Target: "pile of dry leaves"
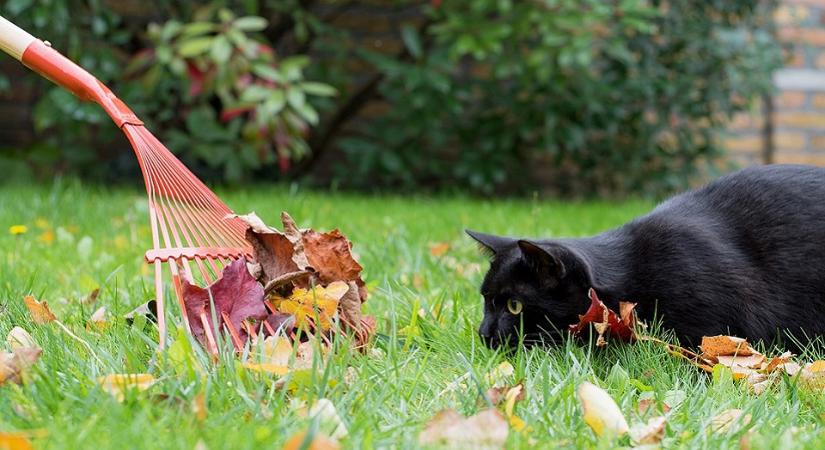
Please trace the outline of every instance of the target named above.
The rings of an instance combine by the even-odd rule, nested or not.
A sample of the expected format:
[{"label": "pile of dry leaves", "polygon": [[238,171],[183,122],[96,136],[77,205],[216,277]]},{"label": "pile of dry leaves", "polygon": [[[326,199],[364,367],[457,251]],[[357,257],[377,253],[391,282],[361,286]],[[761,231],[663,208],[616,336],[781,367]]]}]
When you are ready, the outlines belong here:
[{"label": "pile of dry leaves", "polygon": [[[361,348],[366,345],[375,327],[374,317],[362,315],[361,308],[368,294],[361,276],[362,267],[353,256],[351,242],[337,230],[321,233],[311,229],[299,229],[291,217],[285,212],[281,215],[283,232],[268,226],[254,213],[238,217],[248,224],[246,238],[253,248],[253,261],[239,260],[225,266],[219,279],[203,289],[190,281],[184,281],[182,289],[185,308],[185,319],[192,334],[213,354],[217,354],[217,341],[213,330],[224,330],[240,352],[251,339],[254,344],[258,336],[294,335],[299,331],[306,335],[313,335],[326,342],[333,331],[342,330],[353,334],[355,347]],[[213,324],[213,316],[219,323]]]}]

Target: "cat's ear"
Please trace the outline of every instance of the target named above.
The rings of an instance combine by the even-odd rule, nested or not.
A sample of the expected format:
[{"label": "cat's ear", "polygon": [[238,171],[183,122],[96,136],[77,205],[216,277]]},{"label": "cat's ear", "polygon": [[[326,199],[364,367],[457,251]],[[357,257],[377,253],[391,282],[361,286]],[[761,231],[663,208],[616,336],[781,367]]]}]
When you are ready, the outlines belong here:
[{"label": "cat's ear", "polygon": [[541,247],[535,243],[527,240],[519,240],[517,244],[523,255],[524,259],[530,267],[534,269],[542,279],[556,282],[564,278],[566,271],[565,265],[561,260],[559,256],[555,254],[550,250]]},{"label": "cat's ear", "polygon": [[488,256],[493,257],[514,241],[512,238],[482,233],[466,229],[465,232],[471,237],[479,243],[482,249]]}]

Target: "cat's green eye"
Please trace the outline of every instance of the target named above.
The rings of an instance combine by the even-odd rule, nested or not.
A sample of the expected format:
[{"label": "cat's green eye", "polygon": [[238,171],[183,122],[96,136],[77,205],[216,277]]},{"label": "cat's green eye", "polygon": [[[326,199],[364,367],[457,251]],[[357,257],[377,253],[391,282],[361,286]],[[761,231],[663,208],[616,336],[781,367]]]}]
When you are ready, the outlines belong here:
[{"label": "cat's green eye", "polygon": [[514,299],[509,299],[507,302],[507,308],[509,312],[515,315],[517,315],[521,313],[523,308],[523,305],[521,301]]}]

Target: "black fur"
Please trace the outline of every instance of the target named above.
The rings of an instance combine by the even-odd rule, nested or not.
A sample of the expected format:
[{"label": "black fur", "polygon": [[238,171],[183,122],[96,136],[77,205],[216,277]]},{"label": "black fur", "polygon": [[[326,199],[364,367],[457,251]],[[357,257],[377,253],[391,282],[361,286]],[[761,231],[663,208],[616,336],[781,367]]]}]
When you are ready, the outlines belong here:
[{"label": "black fur", "polygon": [[[592,286],[607,305],[616,310],[620,300],[636,302],[640,319],[650,321],[656,315],[684,344],[695,345],[706,335],[729,334],[770,343],[787,332],[803,342],[825,333],[825,169],[792,165],[773,165],[746,169],[720,178],[699,189],[674,196],[649,213],[622,226],[585,239],[521,240],[467,231],[494,256],[480,290],[485,299],[484,317],[479,332],[488,345],[513,344],[521,326],[527,343],[554,340],[588,308],[587,289]],[[506,308],[507,299],[519,299],[524,305],[522,313],[514,316]]]}]

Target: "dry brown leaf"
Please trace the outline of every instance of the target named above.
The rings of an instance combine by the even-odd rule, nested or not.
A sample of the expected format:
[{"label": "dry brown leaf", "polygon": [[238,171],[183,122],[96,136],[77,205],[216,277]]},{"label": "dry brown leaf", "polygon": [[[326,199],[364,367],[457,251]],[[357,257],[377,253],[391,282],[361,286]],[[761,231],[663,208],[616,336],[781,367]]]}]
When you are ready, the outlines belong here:
[{"label": "dry brown leaf", "polygon": [[307,431],[302,431],[289,438],[284,445],[283,450],[339,450],[340,446],[337,442],[321,434],[317,433],[313,436],[309,436]]},{"label": "dry brown leaf", "polygon": [[33,366],[39,358],[42,352],[41,348],[35,347],[21,347],[11,353],[5,352],[0,352],[0,385],[9,382],[20,383],[24,378],[29,368]]},{"label": "dry brown leaf", "polygon": [[90,292],[81,302],[81,304],[88,305],[94,305],[97,301],[100,292],[100,288],[96,288]]},{"label": "dry brown leaf", "polygon": [[38,301],[32,296],[28,295],[24,297],[24,302],[30,313],[33,321],[37,324],[44,324],[56,320],[56,316],[51,312],[46,301]]},{"label": "dry brown leaf", "polygon": [[756,369],[760,368],[765,360],[764,356],[760,354],[753,354],[748,356],[736,356],[720,355],[716,357],[718,363],[731,368],[737,366],[747,368]]},{"label": "dry brown leaf", "polygon": [[7,345],[14,351],[15,351],[21,348],[40,348],[36,342],[26,330],[16,325],[9,333],[6,340]]},{"label": "dry brown leaf", "polygon": [[0,432],[0,450],[33,450],[33,447],[29,439],[27,434],[16,432]]},{"label": "dry brown leaf", "polygon": [[144,391],[148,389],[156,383],[156,379],[153,375],[145,373],[139,373],[135,374],[114,374],[98,377],[97,382],[101,387],[105,391],[119,401],[123,401],[126,393],[131,390]]},{"label": "dry brown leaf", "polygon": [[751,414],[744,414],[744,411],[740,409],[729,409],[717,415],[713,418],[709,427],[709,431],[715,433],[725,433],[734,429],[746,426],[751,422]]},{"label": "dry brown leaf", "polygon": [[442,445],[454,448],[493,449],[503,449],[509,433],[508,422],[497,409],[491,408],[482,411],[475,415],[465,418],[452,409],[443,410],[430,419],[419,437],[419,444],[423,446],[434,445]]},{"label": "dry brown leaf", "polygon": [[621,436],[628,432],[629,428],[625,418],[618,406],[609,394],[603,389],[588,382],[584,382],[577,388],[577,393],[583,413],[583,419],[597,435],[608,434],[614,436]]},{"label": "dry brown leaf", "polygon": [[728,356],[732,355],[741,356],[748,356],[759,353],[751,347],[745,339],[732,336],[719,335],[717,336],[703,336],[700,348],[704,357],[714,359],[720,356]]},{"label": "dry brown leaf", "polygon": [[363,316],[361,310],[362,304],[357,283],[349,280],[348,285],[349,289],[340,300],[338,305],[339,317],[345,328],[354,332],[355,336],[355,348],[361,349],[367,345],[375,328],[374,318]]},{"label": "dry brown leaf", "polygon": [[768,373],[772,372],[778,369],[782,369],[785,364],[789,363],[794,355],[790,352],[784,352],[783,354],[777,357],[772,358],[764,365],[763,370]]},{"label": "dry brown leaf", "polygon": [[320,233],[310,229],[302,232],[302,240],[307,260],[315,271],[322,284],[327,284],[337,281],[353,281],[357,284],[362,302],[366,300],[367,294],[365,284],[360,275],[363,268],[354,258],[351,247],[351,242],[337,229],[324,233]]},{"label": "dry brown leaf", "polygon": [[[298,253],[293,242],[289,239],[288,235],[265,225],[261,219],[253,212],[249,214],[236,216],[249,226],[246,233],[246,239],[252,245],[254,258],[260,266],[262,283],[267,287],[267,293],[310,273],[306,271],[308,264],[302,252]],[[288,274],[293,274],[292,278],[284,276]]]},{"label": "dry brown leaf", "polygon": [[629,429],[629,434],[632,440],[637,444],[656,444],[663,438],[667,419],[665,416],[658,416],[650,419],[645,423],[635,425]]},{"label": "dry brown leaf", "polygon": [[620,311],[620,315],[618,315],[604,304],[599,298],[595,290],[591,288],[588,292],[588,296],[591,301],[591,304],[585,314],[579,316],[579,322],[569,326],[569,331],[575,335],[583,331],[588,325],[592,323],[598,334],[596,345],[601,346],[606,345],[605,334],[626,342],[634,341],[637,337],[634,331],[635,320],[634,303],[624,302],[620,302],[619,307]]}]

